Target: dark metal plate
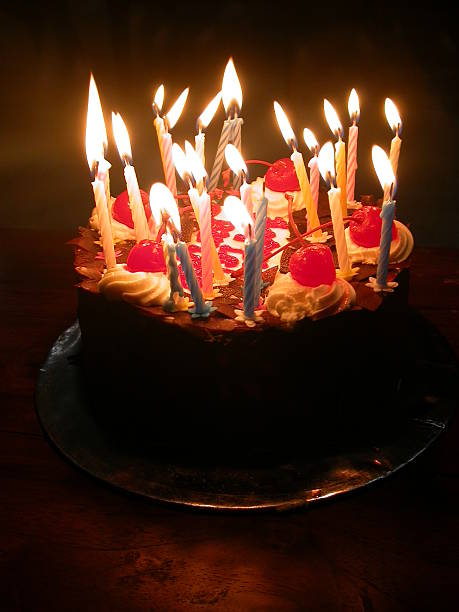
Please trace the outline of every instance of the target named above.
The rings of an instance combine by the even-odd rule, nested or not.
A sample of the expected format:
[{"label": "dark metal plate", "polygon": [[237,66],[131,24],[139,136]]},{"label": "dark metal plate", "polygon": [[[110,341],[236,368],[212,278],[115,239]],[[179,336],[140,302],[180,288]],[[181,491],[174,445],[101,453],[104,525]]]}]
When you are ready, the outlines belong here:
[{"label": "dark metal plate", "polygon": [[447,382],[426,395],[416,413],[400,426],[394,422],[390,436],[378,441],[339,452],[318,453],[315,457],[298,455],[286,462],[281,459],[253,465],[206,465],[168,456],[164,453],[148,455],[114,443],[91,413],[81,387],[78,362],[74,359],[80,349],[80,331],[77,321],[57,339],[41,369],[36,392],[37,411],[43,428],[50,440],[67,459],[95,477],[120,489],[158,501],[186,506],[219,510],[239,510],[286,509],[311,503],[354,490],[385,478],[409,463],[427,448],[446,428],[456,409],[456,385],[458,371],[453,351],[432,325],[426,322],[420,333],[427,334],[437,347],[435,360],[423,360],[423,372],[430,370]]}]

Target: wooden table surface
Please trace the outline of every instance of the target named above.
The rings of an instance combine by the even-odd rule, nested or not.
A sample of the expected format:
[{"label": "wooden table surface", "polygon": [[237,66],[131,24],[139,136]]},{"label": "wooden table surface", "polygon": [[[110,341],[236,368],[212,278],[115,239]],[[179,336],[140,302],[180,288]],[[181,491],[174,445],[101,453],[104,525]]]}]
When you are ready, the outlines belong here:
[{"label": "wooden table surface", "polygon": [[[1,364],[0,393],[0,610],[156,610],[365,610],[457,610],[459,575],[459,458],[459,425],[457,419],[431,450],[396,475],[362,491],[313,508],[284,513],[230,515],[193,512],[158,505],[114,491],[69,464],[46,442],[35,415],[33,395],[39,368],[56,337],[75,320],[76,308],[71,248],[64,246],[71,233],[3,230],[0,251],[0,311]],[[459,251],[416,249],[411,273],[411,303],[433,321],[459,354]]]}]

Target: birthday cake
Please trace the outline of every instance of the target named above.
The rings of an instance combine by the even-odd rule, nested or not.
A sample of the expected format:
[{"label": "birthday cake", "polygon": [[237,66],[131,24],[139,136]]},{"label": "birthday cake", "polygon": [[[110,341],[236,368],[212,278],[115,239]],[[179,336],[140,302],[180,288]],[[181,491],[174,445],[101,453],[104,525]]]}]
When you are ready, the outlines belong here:
[{"label": "birthday cake", "polygon": [[[318,174],[312,198],[302,158],[293,144],[293,155],[268,164],[267,172],[247,184],[245,164],[212,176],[224,180],[208,192],[202,158],[188,142],[185,153],[171,139],[157,115],[156,124],[167,184],[154,183],[149,194],[137,186],[129,144],[117,145],[125,167],[127,191],[111,198],[108,188],[108,163],[88,152],[88,162],[98,159],[93,186],[96,205],[87,224],[72,242],[75,249],[75,270],[78,275],[78,315],[82,341],[81,362],[84,384],[92,414],[111,435],[147,449],[246,456],[258,448],[268,449],[343,445],[383,430],[402,409],[404,382],[416,353],[410,334],[408,300],[409,260],[414,241],[408,227],[394,218],[395,202],[389,197],[383,203],[362,195],[362,205],[351,215],[341,210],[340,189],[335,186],[332,169],[322,173],[330,189],[319,192]],[[174,164],[188,192],[176,193],[175,175],[167,164],[167,145],[175,152]],[[241,128],[241,119],[227,120],[223,130]],[[229,145],[231,155],[241,156],[236,147]],[[330,142],[321,151],[334,154]]]},{"label": "birthday cake", "polygon": [[[170,312],[162,307],[171,294],[162,244],[152,240],[136,244],[133,237],[116,240],[117,267],[113,270],[105,271],[94,215],[73,243],[75,247],[75,268],[80,277],[78,315],[83,343],[82,362],[94,404],[94,415],[132,439],[164,448],[210,449],[220,453],[235,449],[242,454],[260,448],[297,444],[337,443],[380,429],[399,405],[400,382],[411,356],[404,341],[408,291],[409,259],[399,262],[399,256],[389,266],[389,279],[399,282],[395,293],[380,295],[367,286],[367,279],[375,273],[375,263],[362,263],[358,274],[348,282],[336,276],[336,253],[333,245],[295,243],[293,231],[279,216],[269,221],[287,234],[275,265],[269,265],[269,255],[280,248],[273,230],[266,235],[262,295],[256,325],[249,327],[240,315],[243,306],[244,284],[239,258],[223,258],[225,272],[231,279],[211,302],[215,309],[207,318],[192,318],[187,309]],[[376,247],[374,206],[355,212],[353,239]],[[223,248],[234,230],[221,218],[221,205],[213,203],[214,240]],[[116,222],[131,230],[126,194],[122,194],[113,202],[112,213]],[[199,227],[191,211],[182,214],[182,228],[192,254]],[[321,192],[319,208],[321,222],[329,223],[326,194]],[[300,233],[306,230],[303,209],[294,213]],[[378,373],[383,372],[384,385],[377,384]],[[403,232],[394,227],[395,243]],[[192,259],[199,276],[198,255]],[[183,286],[188,286],[180,269]],[[231,253],[224,247],[220,254]]]}]

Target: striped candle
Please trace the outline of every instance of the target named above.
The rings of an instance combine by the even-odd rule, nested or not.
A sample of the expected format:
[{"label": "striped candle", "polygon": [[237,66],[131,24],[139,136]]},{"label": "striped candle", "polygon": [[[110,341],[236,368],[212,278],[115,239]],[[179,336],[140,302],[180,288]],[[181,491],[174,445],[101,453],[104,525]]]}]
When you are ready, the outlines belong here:
[{"label": "striped candle", "polygon": [[212,251],[211,216],[211,204],[210,197],[206,191],[200,197],[198,194],[199,222],[200,229],[201,251],[202,281],[202,288],[205,298],[213,298]]},{"label": "striped candle", "polygon": [[195,137],[195,149],[202,162],[203,166],[205,166],[205,136],[204,132],[199,132]]},{"label": "striped candle", "polygon": [[218,184],[222,168],[225,152],[225,148],[229,141],[231,136],[232,124],[230,119],[226,119],[223,124],[219,142],[212,170],[210,177],[208,191],[214,191]]},{"label": "striped candle", "polygon": [[345,276],[351,272],[351,267],[345,237],[341,205],[341,193],[339,188],[332,187],[328,192],[329,202],[333,226],[339,268],[341,273]]},{"label": "striped candle", "polygon": [[337,186],[340,190],[341,205],[342,211],[342,217],[347,217],[347,203],[346,184],[347,180],[346,175],[346,161],[345,144],[341,137],[335,145],[336,173],[336,180]]},{"label": "striped candle", "polygon": [[392,226],[395,210],[395,200],[388,200],[383,203],[381,213],[382,225],[379,249],[379,253],[376,282],[381,287],[387,287],[387,282],[388,266],[390,253],[390,249],[392,238]]},{"label": "striped candle", "polygon": [[175,168],[172,157],[172,138],[170,132],[166,132],[162,134],[163,154],[163,164],[165,180],[167,186],[175,198],[177,198],[177,188],[176,183]]},{"label": "striped candle", "polygon": [[[242,147],[241,139],[241,135],[243,120],[242,118],[236,118],[230,121],[233,123],[232,128],[231,141],[241,154],[241,145]],[[241,176],[237,173],[233,178],[233,190],[239,190],[241,183]]]},{"label": "striped candle", "polygon": [[197,315],[205,315],[210,312],[210,308],[205,302],[195,274],[186,243],[179,240],[176,244],[176,251],[181,263],[185,276],[187,284],[190,290],[191,296],[194,303],[194,313]]},{"label": "striped candle", "polygon": [[357,167],[357,153],[358,131],[358,126],[355,124],[349,127],[348,153],[347,158],[347,176],[346,193],[348,202],[355,202],[355,178]]},{"label": "striped candle", "polygon": [[264,196],[257,209],[255,225],[256,255],[256,272],[255,295],[255,305],[258,306],[259,297],[261,292],[262,278],[262,267],[264,251],[265,227],[266,229],[267,210],[268,200]]},{"label": "striped candle", "polygon": [[244,316],[250,319],[254,318],[256,287],[257,276],[256,273],[256,240],[251,239],[247,239],[245,243],[244,256],[244,278],[243,301],[243,306]]},{"label": "striped candle", "polygon": [[[317,215],[318,213],[318,203],[319,189],[320,175],[318,165],[318,159],[316,154],[308,161],[308,166],[310,169],[310,185],[311,195],[315,208]],[[307,228],[309,232],[312,229],[309,217],[307,220]]]}]

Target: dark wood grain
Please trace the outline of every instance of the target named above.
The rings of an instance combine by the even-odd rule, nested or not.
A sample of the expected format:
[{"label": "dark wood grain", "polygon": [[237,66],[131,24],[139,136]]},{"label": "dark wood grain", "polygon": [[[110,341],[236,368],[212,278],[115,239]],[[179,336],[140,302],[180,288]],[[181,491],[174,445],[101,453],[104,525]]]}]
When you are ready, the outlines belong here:
[{"label": "dark wood grain", "polygon": [[[426,455],[389,480],[364,491],[312,509],[280,514],[230,516],[188,512],[156,505],[112,491],[66,463],[45,440],[36,419],[32,397],[38,370],[55,338],[74,320],[76,305],[71,249],[64,245],[70,233],[2,231],[0,267],[0,336],[1,340],[0,417],[0,609],[5,610],[346,610],[451,610],[455,608],[459,562],[458,537],[459,485],[458,420]],[[417,250],[412,264],[410,302],[436,324],[459,354],[458,298],[459,290],[459,252],[443,250]]]}]

